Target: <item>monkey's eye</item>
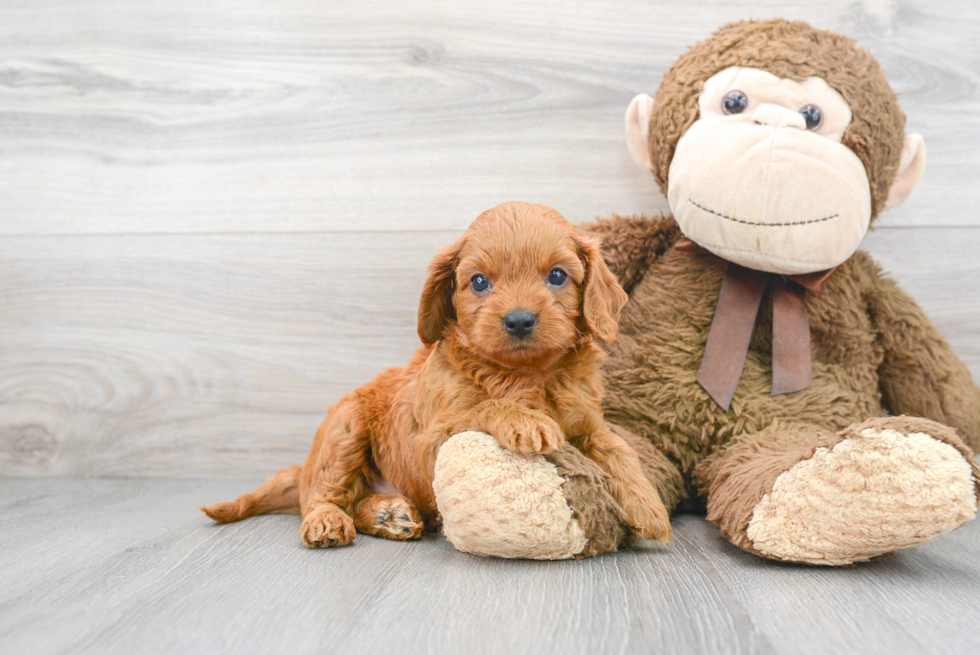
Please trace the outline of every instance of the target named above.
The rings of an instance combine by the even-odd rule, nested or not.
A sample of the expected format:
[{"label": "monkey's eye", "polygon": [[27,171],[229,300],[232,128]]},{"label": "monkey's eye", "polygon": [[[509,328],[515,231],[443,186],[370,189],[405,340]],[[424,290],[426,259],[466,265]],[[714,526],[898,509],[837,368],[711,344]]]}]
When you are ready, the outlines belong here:
[{"label": "monkey's eye", "polygon": [[560,268],[556,267],[549,272],[547,281],[549,285],[560,287],[564,286],[567,282],[568,276],[566,272]]},{"label": "monkey's eye", "polygon": [[472,277],[470,285],[474,292],[478,293],[482,293],[489,289],[490,283],[486,276],[478,273]]},{"label": "monkey's eye", "polygon": [[748,106],[748,98],[743,92],[735,90],[728,93],[723,100],[723,109],[726,114],[738,114],[743,112]]},{"label": "monkey's eye", "polygon": [[804,117],[806,124],[806,128],[809,130],[816,130],[820,125],[822,121],[822,113],[819,107],[812,105],[807,105],[800,110],[800,114]]}]

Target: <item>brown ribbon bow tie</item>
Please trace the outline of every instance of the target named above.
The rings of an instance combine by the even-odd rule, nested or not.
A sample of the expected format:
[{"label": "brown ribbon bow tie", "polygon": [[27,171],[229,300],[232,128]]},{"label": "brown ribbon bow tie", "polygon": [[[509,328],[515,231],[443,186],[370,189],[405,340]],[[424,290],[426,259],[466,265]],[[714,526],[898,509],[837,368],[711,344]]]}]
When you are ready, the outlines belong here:
[{"label": "brown ribbon bow tie", "polygon": [[[726,412],[729,408],[745,364],[750,340],[763,294],[769,282],[773,284],[773,310],[772,329],[773,339],[771,395],[790,393],[810,387],[812,377],[809,322],[804,301],[807,290],[822,294],[824,284],[835,269],[809,274],[786,276],[754,270],[729,262],[710,329],[702,362],[696,380]],[[710,256],[716,256],[687,238],[681,238],[674,246],[680,250]]]}]

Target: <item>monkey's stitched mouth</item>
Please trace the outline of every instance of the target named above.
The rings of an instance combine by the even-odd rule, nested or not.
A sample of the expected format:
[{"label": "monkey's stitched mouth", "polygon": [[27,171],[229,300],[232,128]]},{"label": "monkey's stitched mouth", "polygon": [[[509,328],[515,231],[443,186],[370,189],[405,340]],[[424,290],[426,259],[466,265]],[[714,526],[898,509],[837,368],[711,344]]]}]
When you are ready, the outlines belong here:
[{"label": "monkey's stitched mouth", "polygon": [[760,222],[758,223],[744,220],[726,215],[703,206],[689,198],[689,202],[696,207],[701,210],[733,222],[754,226],[771,227],[783,227],[804,225],[818,223],[828,221],[839,217],[839,214],[830,215],[822,218],[790,222]]}]

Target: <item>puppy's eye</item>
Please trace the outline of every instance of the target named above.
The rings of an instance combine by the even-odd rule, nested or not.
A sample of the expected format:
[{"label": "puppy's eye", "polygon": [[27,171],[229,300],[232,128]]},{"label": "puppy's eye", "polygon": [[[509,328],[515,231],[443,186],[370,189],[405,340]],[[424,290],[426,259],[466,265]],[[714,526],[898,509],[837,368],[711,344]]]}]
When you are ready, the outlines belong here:
[{"label": "puppy's eye", "polygon": [[566,284],[568,277],[566,272],[557,267],[550,270],[548,277],[548,284],[553,286],[560,287]]},{"label": "puppy's eye", "polygon": [[482,274],[476,274],[471,279],[471,287],[475,293],[483,293],[490,287],[490,283],[487,277]]}]

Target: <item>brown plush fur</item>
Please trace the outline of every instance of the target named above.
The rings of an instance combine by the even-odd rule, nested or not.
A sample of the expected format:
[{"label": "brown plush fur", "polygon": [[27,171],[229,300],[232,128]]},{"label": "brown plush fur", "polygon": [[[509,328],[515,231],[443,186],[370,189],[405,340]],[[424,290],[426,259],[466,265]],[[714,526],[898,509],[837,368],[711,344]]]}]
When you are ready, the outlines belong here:
[{"label": "brown plush fur", "polygon": [[[614,273],[631,271],[630,301],[622,314],[619,343],[610,345],[606,366],[607,394],[604,402],[607,420],[649,440],[674,466],[653,480],[670,508],[677,496],[663,490],[676,488],[677,477],[693,481],[698,492],[707,498],[709,516],[735,544],[750,550],[744,530],[753,509],[778,476],[822,446],[833,446],[845,432],[864,428],[868,419],[885,415],[913,414],[944,424],[933,436],[958,448],[972,462],[972,450],[980,446],[980,394],[967,369],[916,303],[880,270],[867,254],[859,250],[830,277],[823,294],[806,294],[812,341],[813,383],[807,390],[771,397],[771,295],[765,294],[753,334],[744,370],[729,411],[723,411],[695,381],[727,263],[716,257],[671,248],[652,258],[642,244],[672,242],[680,235],[671,217],[654,218],[612,217],[587,228],[607,243],[607,262]],[[651,262],[646,270],[636,270],[637,260]],[[643,459],[650,462],[650,454],[638,449]]]},{"label": "brown plush fur", "polygon": [[584,456],[578,449],[567,444],[546,456],[555,465],[558,475],[563,478],[562,491],[566,501],[588,540],[583,551],[577,554],[576,558],[592,557],[618,548],[621,543],[630,539],[632,535],[625,523],[625,519],[617,503],[608,490],[609,475],[595,463]]},{"label": "brown plush fur", "polygon": [[870,182],[873,218],[883,208],[900,159],[903,146],[905,117],[875,58],[848,37],[816,29],[806,23],[778,20],[734,22],[721,28],[708,39],[692,47],[673,64],[659,86],[651,119],[649,144],[654,176],[663,192],[667,193],[669,167],[678,141],[699,116],[698,99],[705,81],[716,73],[733,66],[757,68],[785,79],[802,81],[811,76],[822,78],[848,102],[854,116],[841,141],[861,159]]},{"label": "brown plush fur", "polygon": [[[977,471],[971,450],[980,446],[980,393],[966,368],[915,302],[884,275],[866,253],[858,251],[832,274],[822,294],[805,294],[811,334],[812,384],[801,392],[772,396],[772,297],[767,290],[757,317],[744,368],[729,411],[721,410],[696,381],[727,263],[717,257],[671,247],[681,235],[672,217],[614,217],[586,228],[604,241],[607,262],[629,293],[631,301],[623,314],[619,344],[610,345],[605,406],[608,420],[650,441],[657,455],[637,447],[657,488],[670,507],[690,491],[705,498],[709,516],[736,545],[756,553],[745,531],[754,510],[779,476],[823,447],[830,447],[884,416],[908,414],[939,422],[928,424],[932,437],[956,447]],[[873,219],[884,206],[897,169],[903,144],[905,119],[875,58],[846,37],[815,29],[804,23],[775,20],[732,23],[681,56],[666,74],[656,94],[648,141],[655,178],[666,195],[669,169],[677,142],[699,116],[698,99],[707,78],[731,66],[759,68],[787,80],[821,77],[847,100],[854,116],[841,141],[862,160],[869,179]],[[900,430],[924,425],[922,418],[888,418],[889,426]]]},{"label": "brown plush fur", "polygon": [[[330,412],[318,431],[306,464],[279,472],[253,493],[203,510],[216,521],[227,522],[270,511],[303,513],[302,540],[309,548],[350,543],[357,530],[395,540],[420,536],[424,522],[432,523],[437,512],[432,484],[438,448],[457,431],[478,430],[492,434],[504,448],[523,454],[550,453],[570,442],[608,474],[608,487],[628,522],[642,537],[666,539],[671,534],[667,512],[630,445],[607,428],[601,410],[602,385],[599,368],[604,355],[593,339],[616,340],[618,317],[627,297],[603,261],[596,241],[580,237],[565,219],[550,208],[522,203],[508,203],[481,214],[458,242],[440,252],[429,268],[419,307],[419,334],[425,344],[405,367],[391,369],[342,399]],[[504,315],[518,308],[532,311],[538,322],[527,339],[512,337],[504,328]],[[380,474],[403,495],[377,495],[371,487]],[[547,285],[549,270],[560,266],[569,276],[564,286]],[[580,517],[587,515],[587,496],[568,491]],[[490,289],[479,294],[469,283],[479,273],[490,279]],[[618,544],[618,525],[600,528]]]}]

